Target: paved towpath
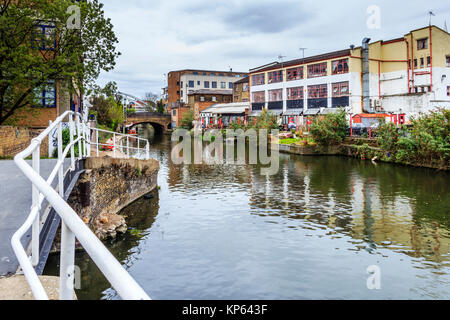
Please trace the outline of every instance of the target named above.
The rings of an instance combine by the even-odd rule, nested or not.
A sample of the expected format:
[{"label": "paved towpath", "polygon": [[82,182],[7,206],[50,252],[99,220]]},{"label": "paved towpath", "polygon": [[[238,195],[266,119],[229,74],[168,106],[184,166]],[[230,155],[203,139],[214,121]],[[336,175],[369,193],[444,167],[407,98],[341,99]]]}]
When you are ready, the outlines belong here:
[{"label": "paved towpath", "polygon": [[[32,202],[31,197],[31,183],[24,175],[12,160],[0,161],[0,277],[15,274],[18,267],[18,262],[16,259],[11,246],[11,239],[13,235],[24,223],[30,212]],[[41,160],[41,174],[46,180],[56,164],[56,160]],[[70,159],[66,159],[64,166],[64,172],[70,167]],[[27,246],[30,240],[29,234],[22,241]],[[31,160],[27,163],[31,164]]]}]

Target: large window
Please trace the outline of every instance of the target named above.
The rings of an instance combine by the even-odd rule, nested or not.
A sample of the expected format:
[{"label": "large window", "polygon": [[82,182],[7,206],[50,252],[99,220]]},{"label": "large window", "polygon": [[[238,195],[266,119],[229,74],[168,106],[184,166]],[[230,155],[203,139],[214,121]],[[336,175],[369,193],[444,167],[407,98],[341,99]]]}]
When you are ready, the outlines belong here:
[{"label": "large window", "polygon": [[282,101],[283,99],[283,90],[281,89],[278,89],[274,90],[269,90],[269,102],[273,102]]},{"label": "large window", "polygon": [[295,68],[292,68],[287,70],[287,81],[300,80],[304,78],[303,73],[303,67],[299,67]]},{"label": "large window", "polygon": [[35,107],[56,108],[56,85],[54,81],[50,81],[44,88],[38,88],[34,90],[34,105]]},{"label": "large window", "polygon": [[212,83],[212,88],[217,88],[217,83],[218,82],[214,81]]},{"label": "large window", "polygon": [[252,102],[255,103],[264,103],[265,101],[265,92],[263,91],[259,92],[253,92],[252,95]]},{"label": "large window", "polygon": [[311,78],[325,76],[327,75],[327,63],[325,62],[323,63],[322,63],[311,65],[308,66],[308,78]]},{"label": "large window", "polygon": [[205,88],[209,88],[210,86],[210,85],[209,81],[204,81],[204,86]]},{"label": "large window", "polygon": [[248,83],[244,83],[242,87],[242,91],[245,92],[247,92],[249,87],[249,84]]},{"label": "large window", "polygon": [[323,85],[318,85],[308,86],[308,98],[311,99],[322,98],[326,98],[328,97],[327,90],[327,85],[325,84],[321,84]]},{"label": "large window", "polygon": [[256,86],[265,84],[265,75],[263,74],[252,75],[252,86]]},{"label": "large window", "polygon": [[229,82],[229,89],[233,89],[233,83],[231,82]]},{"label": "large window", "polygon": [[221,89],[226,89],[226,82],[221,82]]},{"label": "large window", "polygon": [[194,81],[188,81],[188,87],[193,88],[194,86]]},{"label": "large window", "polygon": [[423,38],[425,39],[421,39],[417,40],[417,50],[427,49],[428,47],[428,38]]},{"label": "large window", "polygon": [[348,73],[349,71],[348,63],[348,59],[340,59],[342,60],[337,60],[332,62],[332,74],[339,74]]},{"label": "large window", "polygon": [[449,67],[450,67],[450,56],[446,56],[446,66]]},{"label": "large window", "polygon": [[32,48],[36,48],[40,50],[54,50],[56,47],[56,39],[55,26],[44,24],[40,24],[35,26],[32,32],[31,41]]},{"label": "large window", "polygon": [[268,82],[269,84],[274,83],[278,83],[283,81],[283,74],[281,70],[277,71],[271,72],[268,73]]},{"label": "large window", "polygon": [[349,94],[349,83],[347,82],[342,82],[340,83],[336,83],[332,84],[332,97],[341,97],[348,96]]},{"label": "large window", "polygon": [[287,91],[287,99],[290,100],[302,100],[304,97],[303,90],[305,89],[302,87],[296,87],[292,88],[288,88]]}]

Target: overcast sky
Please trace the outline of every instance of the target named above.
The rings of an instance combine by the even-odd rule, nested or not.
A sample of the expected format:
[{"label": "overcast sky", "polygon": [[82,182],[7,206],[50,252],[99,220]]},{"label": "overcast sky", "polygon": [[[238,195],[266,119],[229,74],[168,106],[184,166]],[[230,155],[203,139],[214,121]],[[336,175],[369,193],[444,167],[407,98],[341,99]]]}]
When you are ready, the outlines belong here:
[{"label": "overcast sky", "polygon": [[[146,92],[160,93],[166,82],[165,76],[169,71],[190,68],[217,70],[230,70],[248,72],[249,69],[275,61],[280,54],[285,56],[284,61],[302,57],[301,47],[307,48],[305,56],[314,55],[347,48],[352,44],[359,46],[364,37],[368,37],[375,41],[381,39],[386,40],[403,36],[411,30],[427,26],[429,21],[428,11],[432,10],[436,15],[431,22],[443,29],[445,19],[450,28],[450,2],[446,0],[373,1],[357,0],[352,1],[318,0],[188,0],[104,0],[105,15],[111,19],[120,42],[118,48],[122,54],[114,71],[102,74],[98,82],[102,85],[109,81],[116,81],[121,91],[143,97]],[[381,29],[371,29],[367,27],[368,14],[367,9],[372,5],[377,5],[381,11]]]}]

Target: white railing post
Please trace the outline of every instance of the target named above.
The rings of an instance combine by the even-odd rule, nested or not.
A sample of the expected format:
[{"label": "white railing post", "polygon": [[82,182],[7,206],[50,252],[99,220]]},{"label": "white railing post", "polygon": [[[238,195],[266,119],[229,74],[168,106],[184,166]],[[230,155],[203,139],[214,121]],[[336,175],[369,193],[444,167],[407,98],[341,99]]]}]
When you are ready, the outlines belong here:
[{"label": "white railing post", "polygon": [[87,156],[90,157],[91,155],[91,125],[92,124],[88,123],[87,128]]},{"label": "white railing post", "polygon": [[[81,126],[80,121],[79,114],[76,114],[76,121],[77,133],[77,137],[80,138],[81,136]],[[82,158],[82,143],[80,139],[78,142],[78,149],[79,153],[78,157],[80,161]]]},{"label": "white railing post", "polygon": [[129,137],[127,134],[127,157],[129,160],[130,156],[130,150],[129,147],[130,149],[129,142]]},{"label": "white railing post", "polygon": [[74,288],[75,255],[75,237],[74,233],[70,230],[64,222],[62,222],[61,231],[61,241],[60,274],[60,300],[73,300]]},{"label": "white railing post", "polygon": [[116,155],[116,134],[114,131],[113,138],[113,156],[115,159]]},{"label": "white railing post", "polygon": [[[75,131],[73,119],[73,115],[70,115],[69,117],[69,121],[70,139],[70,144],[72,144],[74,140],[74,133]],[[74,171],[75,169],[75,149],[73,144],[71,147],[71,170]]]},{"label": "white railing post", "polygon": [[[32,226],[32,263],[33,267],[37,266],[39,262],[40,254],[39,245],[40,247],[40,204],[39,200],[40,194],[39,190],[36,185],[33,184],[32,189],[32,207],[37,209],[38,212]],[[33,168],[36,173],[40,175],[40,145],[34,150],[32,160]]]},{"label": "white railing post", "polygon": [[99,156],[99,133],[101,133],[97,130],[95,131],[96,133],[96,154],[98,158]]},{"label": "white railing post", "polygon": [[146,160],[149,160],[150,158],[150,145],[149,141],[147,141],[146,148]]}]

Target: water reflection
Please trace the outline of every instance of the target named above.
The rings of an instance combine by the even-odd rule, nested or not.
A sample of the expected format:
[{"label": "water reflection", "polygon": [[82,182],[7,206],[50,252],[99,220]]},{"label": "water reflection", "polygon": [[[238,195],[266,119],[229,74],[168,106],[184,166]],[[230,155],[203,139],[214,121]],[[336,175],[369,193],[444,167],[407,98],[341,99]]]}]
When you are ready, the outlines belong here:
[{"label": "water reflection", "polygon": [[[159,199],[138,201],[123,212],[131,217],[130,225],[147,231],[141,239],[129,235],[107,244],[154,299],[335,299],[450,298],[450,219],[449,174],[444,172],[365,162],[343,157],[304,157],[280,154],[280,171],[275,176],[261,176],[259,166],[240,166],[174,165],[169,158],[171,143],[167,137],[156,137],[151,146],[151,156],[160,161]],[[83,273],[93,285],[79,293],[84,298],[117,298],[104,280],[92,279],[98,277],[88,259],[84,256],[77,261],[85,264]],[[372,264],[380,265],[383,273],[383,290],[376,292],[368,291],[365,285],[367,277],[366,268]]]}]

